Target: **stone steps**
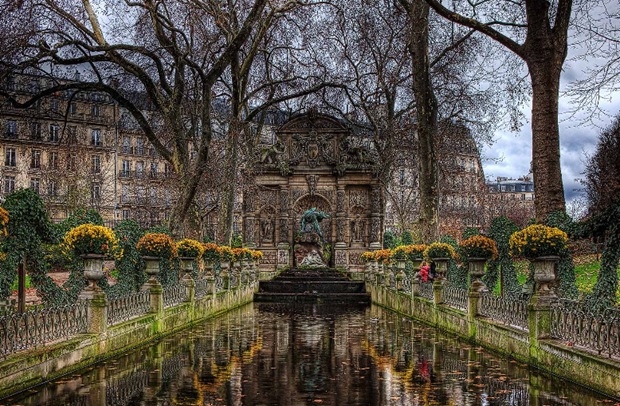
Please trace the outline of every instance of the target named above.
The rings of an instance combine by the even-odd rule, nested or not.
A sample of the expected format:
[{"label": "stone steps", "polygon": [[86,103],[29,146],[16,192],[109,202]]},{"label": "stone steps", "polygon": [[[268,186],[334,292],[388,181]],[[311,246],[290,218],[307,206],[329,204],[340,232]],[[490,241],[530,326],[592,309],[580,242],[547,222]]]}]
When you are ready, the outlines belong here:
[{"label": "stone steps", "polygon": [[272,280],[260,282],[258,291],[254,296],[255,302],[278,303],[317,303],[366,305],[370,303],[370,296],[365,290],[364,282],[350,280],[334,269],[324,268],[326,269],[292,269],[284,272]]}]

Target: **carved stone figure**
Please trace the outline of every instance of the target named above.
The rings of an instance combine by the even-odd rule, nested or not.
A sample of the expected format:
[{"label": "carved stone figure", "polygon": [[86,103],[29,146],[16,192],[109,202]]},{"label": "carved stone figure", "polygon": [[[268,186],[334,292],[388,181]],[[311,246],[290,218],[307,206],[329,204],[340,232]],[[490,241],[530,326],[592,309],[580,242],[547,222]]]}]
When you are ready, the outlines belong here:
[{"label": "carved stone figure", "polygon": [[325,267],[326,265],[323,261],[320,254],[315,250],[312,250],[305,256],[299,265],[305,267]]},{"label": "carved stone figure", "polygon": [[279,163],[281,159],[281,155],[285,153],[285,146],[278,140],[276,143],[270,146],[261,149],[260,163],[273,164]]},{"label": "carved stone figure", "polygon": [[273,218],[269,217],[268,217],[261,220],[261,237],[263,242],[271,242],[273,241],[274,229],[274,222]]}]

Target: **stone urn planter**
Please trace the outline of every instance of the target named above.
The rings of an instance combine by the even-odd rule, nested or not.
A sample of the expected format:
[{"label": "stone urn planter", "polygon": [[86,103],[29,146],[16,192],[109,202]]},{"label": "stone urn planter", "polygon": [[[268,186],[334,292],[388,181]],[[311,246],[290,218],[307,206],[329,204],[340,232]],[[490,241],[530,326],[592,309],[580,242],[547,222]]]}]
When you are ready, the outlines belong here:
[{"label": "stone urn planter", "polygon": [[81,257],[83,261],[84,265],[84,269],[83,273],[84,277],[88,280],[88,285],[84,290],[96,291],[100,291],[101,289],[97,284],[98,281],[104,278],[105,275],[103,269],[104,262],[105,256],[100,254],[82,254]]},{"label": "stone urn planter", "polygon": [[488,259],[484,258],[477,258],[467,258],[468,262],[470,279],[470,291],[475,292],[480,292],[486,290],[486,285],[480,279],[485,273],[485,265]]},{"label": "stone urn planter", "polygon": [[431,258],[434,263],[435,261],[437,276],[436,281],[444,281],[446,277],[447,269],[450,258],[444,257],[440,257],[442,258]]},{"label": "stone urn planter", "polygon": [[193,270],[194,257],[179,257],[180,265],[180,266],[183,273],[182,280],[192,279],[191,274]]},{"label": "stone urn planter", "polygon": [[142,256],[142,258],[145,263],[145,272],[149,278],[145,284],[145,286],[158,285],[159,283],[156,278],[156,276],[159,272],[160,268],[160,258],[151,256]]},{"label": "stone urn planter", "polygon": [[532,262],[534,267],[534,280],[536,284],[535,289],[535,294],[547,296],[554,295],[550,285],[556,280],[556,267],[560,257],[558,256],[543,256],[541,257],[534,258]]}]

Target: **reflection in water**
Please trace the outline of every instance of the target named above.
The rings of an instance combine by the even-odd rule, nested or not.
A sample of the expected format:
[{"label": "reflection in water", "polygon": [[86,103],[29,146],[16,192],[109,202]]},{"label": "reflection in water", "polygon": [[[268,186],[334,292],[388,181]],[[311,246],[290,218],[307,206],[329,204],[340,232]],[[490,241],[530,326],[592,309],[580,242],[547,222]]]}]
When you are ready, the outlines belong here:
[{"label": "reflection in water", "polygon": [[248,305],[189,331],[171,336],[159,343],[66,378],[11,400],[6,404],[96,405],[417,405],[593,405],[606,399],[569,384],[540,376],[513,361],[501,360],[475,347],[469,346],[376,307],[361,309],[329,309],[313,306],[292,309],[287,305]]}]

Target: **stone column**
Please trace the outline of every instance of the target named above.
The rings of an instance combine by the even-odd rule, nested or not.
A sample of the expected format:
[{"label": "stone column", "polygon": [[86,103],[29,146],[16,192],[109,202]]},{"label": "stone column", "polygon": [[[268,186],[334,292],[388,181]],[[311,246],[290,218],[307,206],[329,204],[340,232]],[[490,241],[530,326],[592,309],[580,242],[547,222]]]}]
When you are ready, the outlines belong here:
[{"label": "stone column", "polygon": [[193,268],[194,259],[181,259],[182,270],[184,273],[181,282],[185,287],[186,293],[186,297],[185,301],[190,303],[189,310],[189,320],[194,320],[195,310],[194,306],[195,304],[195,282],[191,275]]},{"label": "stone column", "polygon": [[372,185],[370,196],[371,210],[370,227],[369,234],[370,248],[374,250],[382,248],[382,229],[381,231],[382,223],[382,217],[381,190],[379,185]]},{"label": "stone column", "polygon": [[279,229],[277,250],[277,269],[281,270],[291,266],[290,249],[291,248],[290,243],[291,242],[289,226],[290,225],[289,216],[290,207],[289,206],[289,190],[287,186],[282,186],[279,195],[279,211],[280,215],[278,229]]},{"label": "stone column", "polygon": [[534,359],[538,359],[538,340],[548,338],[550,334],[551,319],[550,315],[551,311],[551,304],[557,299],[550,285],[555,281],[556,269],[559,259],[556,255],[547,257],[540,257],[533,260],[534,270],[535,292],[531,299],[528,307],[530,342],[530,354]]},{"label": "stone column", "polygon": [[86,302],[87,310],[87,332],[91,334],[105,335],[107,328],[107,297],[104,291],[97,285],[97,281],[101,279],[104,275],[103,268],[103,256],[97,256],[97,258],[84,258],[84,276],[89,280],[89,285],[80,292],[78,298]]},{"label": "stone column", "polygon": [[346,241],[347,235],[346,231],[348,227],[346,216],[346,193],[345,188],[342,184],[337,187],[336,212],[336,242],[334,246],[334,251],[335,261],[334,261],[336,268],[346,269],[348,266],[348,249]]}]

